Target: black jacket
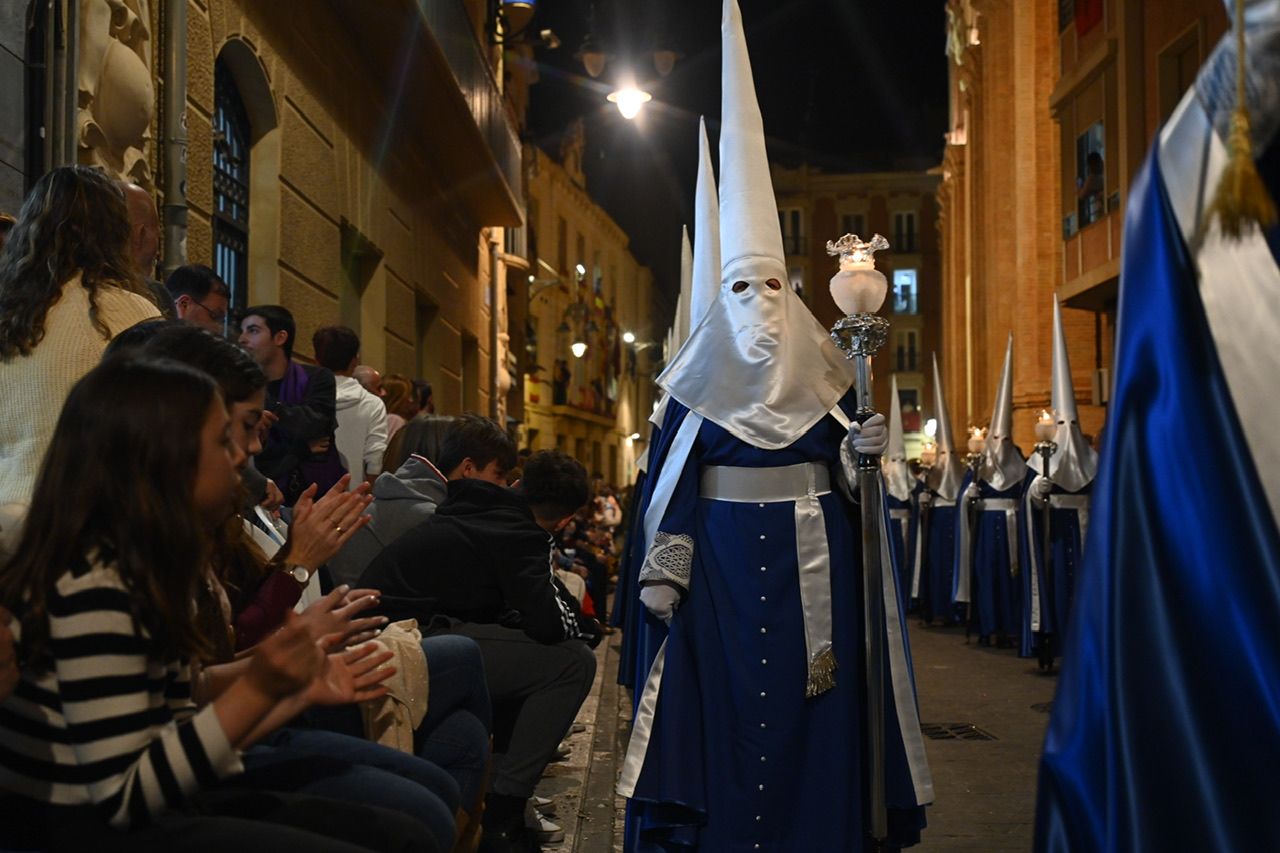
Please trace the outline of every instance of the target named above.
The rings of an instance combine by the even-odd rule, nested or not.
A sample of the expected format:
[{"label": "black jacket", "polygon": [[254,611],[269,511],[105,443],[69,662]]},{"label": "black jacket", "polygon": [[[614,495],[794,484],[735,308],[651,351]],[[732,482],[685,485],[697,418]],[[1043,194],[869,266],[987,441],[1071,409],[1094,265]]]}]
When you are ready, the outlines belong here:
[{"label": "black jacket", "polygon": [[448,482],[448,496],[431,518],[393,541],[365,570],[356,586],[381,590],[380,612],[393,619],[416,618],[427,632],[453,622],[497,624],[520,629],[533,639],[547,644],[575,638],[596,642],[600,639],[597,624],[581,614],[575,600],[555,577],[552,566],[553,539],[538,524],[520,493],[481,480],[463,479]]},{"label": "black jacket", "polygon": [[332,434],[336,428],[336,380],[332,372],[322,366],[302,365],[309,377],[304,399],[298,404],[288,404],[278,401],[283,380],[275,380],[267,384],[266,408],[276,414],[280,420],[271,429],[263,450],[255,459],[255,467],[265,476],[275,481],[280,488],[286,490],[289,475],[302,462],[311,457],[308,447],[309,442]]}]

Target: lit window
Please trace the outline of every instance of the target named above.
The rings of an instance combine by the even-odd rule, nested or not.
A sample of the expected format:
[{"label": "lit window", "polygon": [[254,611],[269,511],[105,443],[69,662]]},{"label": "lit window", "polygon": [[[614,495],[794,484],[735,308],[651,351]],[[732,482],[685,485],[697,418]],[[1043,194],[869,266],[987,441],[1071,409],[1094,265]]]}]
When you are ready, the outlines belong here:
[{"label": "lit window", "polygon": [[917,287],[917,271],[913,269],[894,270],[893,279],[894,305],[894,313],[901,314],[918,314]]}]

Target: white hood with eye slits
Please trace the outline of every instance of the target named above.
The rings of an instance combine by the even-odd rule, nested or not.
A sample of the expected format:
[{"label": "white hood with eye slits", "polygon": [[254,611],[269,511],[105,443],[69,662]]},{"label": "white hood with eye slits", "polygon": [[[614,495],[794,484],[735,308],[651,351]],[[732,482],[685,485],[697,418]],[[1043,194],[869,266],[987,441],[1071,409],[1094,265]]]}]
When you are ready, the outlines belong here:
[{"label": "white hood with eye slits", "polygon": [[720,198],[721,285],[716,298],[658,380],[659,386],[681,403],[751,445],[765,449],[778,449],[792,444],[832,410],[853,384],[853,368],[790,286],[763,131],[737,0],[725,0],[722,24],[722,108]]}]

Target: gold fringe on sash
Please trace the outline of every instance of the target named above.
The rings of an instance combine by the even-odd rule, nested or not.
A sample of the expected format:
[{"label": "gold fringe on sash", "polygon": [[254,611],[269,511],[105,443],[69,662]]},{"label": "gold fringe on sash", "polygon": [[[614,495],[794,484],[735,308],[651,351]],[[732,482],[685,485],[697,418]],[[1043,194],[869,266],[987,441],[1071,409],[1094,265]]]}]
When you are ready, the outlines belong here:
[{"label": "gold fringe on sash", "polygon": [[1256,168],[1250,131],[1251,123],[1247,102],[1245,80],[1247,72],[1245,41],[1244,0],[1236,0],[1235,26],[1237,39],[1237,102],[1232,116],[1228,142],[1228,160],[1214,196],[1203,221],[1203,230],[1216,218],[1224,236],[1237,240],[1241,239],[1250,225],[1255,223],[1262,229],[1268,228],[1278,220],[1276,207]]},{"label": "gold fringe on sash", "polygon": [[835,687],[835,670],[839,667],[832,648],[829,648],[817,656],[810,664],[806,689],[806,698],[813,698]]}]

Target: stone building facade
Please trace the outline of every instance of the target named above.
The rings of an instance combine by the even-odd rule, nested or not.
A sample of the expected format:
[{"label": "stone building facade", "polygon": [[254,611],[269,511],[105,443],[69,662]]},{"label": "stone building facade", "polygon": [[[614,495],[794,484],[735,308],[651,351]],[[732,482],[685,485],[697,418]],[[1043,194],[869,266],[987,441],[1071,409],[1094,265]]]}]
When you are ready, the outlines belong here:
[{"label": "stone building facade", "polygon": [[992,406],[1009,331],[1014,335],[1014,436],[1025,451],[1032,445],[1034,414],[1050,404],[1052,296],[1060,297],[1083,431],[1094,434],[1103,427],[1110,378],[1124,213],[1128,188],[1159,127],[1192,82],[1202,60],[1228,26],[1223,4],[1217,0],[948,0],[947,50],[950,61],[950,119],[938,193],[943,268],[941,333],[944,377],[953,416],[984,423]]},{"label": "stone building facade", "polygon": [[[536,147],[527,148],[531,265],[527,277],[528,311],[524,344],[524,413],[526,445],[534,449],[558,448],[573,455],[612,484],[625,484],[635,479],[634,463],[649,435],[647,421],[654,404],[653,380],[660,368],[662,328],[658,326],[652,273],[631,255],[628,236],[588,194],[582,168],[582,130],[580,124],[567,135],[558,160]],[[580,356],[573,351],[573,344],[587,345]]]},{"label": "stone building facade", "polygon": [[882,412],[889,410],[890,374],[895,375],[904,407],[911,406],[903,423],[913,450],[923,421],[918,412],[932,409],[933,391],[931,356],[937,348],[941,305],[940,268],[935,197],[939,182],[937,176],[920,172],[856,173],[828,174],[806,166],[793,169],[774,166],[772,172],[791,282],[824,327],[829,328],[842,316],[828,290],[838,262],[826,252],[826,243],[850,232],[868,240],[878,232],[890,242],[890,249],[877,254],[877,266],[889,280],[889,294],[882,312],[891,322],[888,344],[874,360],[876,409]]},{"label": "stone building facade", "polygon": [[360,332],[366,364],[432,381],[438,412],[506,415],[514,370],[507,343],[507,292],[527,272],[522,227],[525,212],[518,111],[506,94],[502,52],[490,44],[490,5],[481,0],[339,0],[324,4],[223,0],[18,0],[0,6],[0,208],[15,208],[25,189],[47,168],[69,162],[94,164],[155,191],[165,225],[165,266],[197,261],[215,267],[232,286],[234,305],[279,302],[296,314],[299,355],[309,357],[311,333],[321,325],[343,322]]}]

